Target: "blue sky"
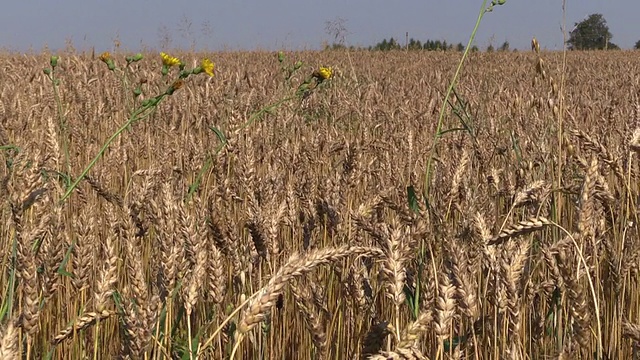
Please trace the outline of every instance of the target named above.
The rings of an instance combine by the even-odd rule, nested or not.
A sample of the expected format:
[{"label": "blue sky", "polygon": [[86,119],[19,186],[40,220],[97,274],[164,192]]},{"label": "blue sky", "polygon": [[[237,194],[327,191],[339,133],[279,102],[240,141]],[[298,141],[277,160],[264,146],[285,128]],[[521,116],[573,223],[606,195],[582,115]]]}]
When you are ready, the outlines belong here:
[{"label": "blue sky", "polygon": [[[38,51],[46,45],[52,49],[62,49],[69,40],[76,49],[87,49],[95,45],[96,51],[111,50],[115,39],[119,39],[124,50],[137,51],[144,46],[159,49],[165,34],[169,34],[171,47],[189,48],[194,42],[197,49],[213,50],[232,49],[319,49],[323,40],[332,40],[325,30],[325,22],[339,18],[344,19],[348,31],[347,44],[365,46],[371,45],[385,38],[394,37],[404,43],[405,32],[409,31],[409,36],[420,40],[435,39],[466,43],[481,4],[481,0],[328,0],[322,1],[300,0],[192,0],[183,2],[163,0],[68,0],[59,1],[26,0],[22,1],[6,1],[0,14],[0,48],[21,51],[32,49]],[[562,0],[508,0],[485,17],[476,40],[476,45],[483,49],[492,42],[496,47],[506,40],[515,48],[527,48],[533,36],[537,37],[542,47],[552,50],[562,48]],[[613,35],[613,41],[624,48],[631,48],[640,37],[640,0],[567,0],[567,24],[569,28],[592,13],[603,13]]]}]

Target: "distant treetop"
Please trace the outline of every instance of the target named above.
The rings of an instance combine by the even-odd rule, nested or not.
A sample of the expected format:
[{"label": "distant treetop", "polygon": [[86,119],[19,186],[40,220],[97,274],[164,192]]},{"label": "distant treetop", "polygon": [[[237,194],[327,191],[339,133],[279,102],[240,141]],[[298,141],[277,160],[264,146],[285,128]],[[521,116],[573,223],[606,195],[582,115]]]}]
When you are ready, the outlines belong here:
[{"label": "distant treetop", "polygon": [[613,36],[609,30],[606,20],[602,14],[591,14],[584,20],[575,24],[574,28],[570,33],[570,37],[567,43],[570,50],[606,50],[619,49],[619,46],[611,42]]}]

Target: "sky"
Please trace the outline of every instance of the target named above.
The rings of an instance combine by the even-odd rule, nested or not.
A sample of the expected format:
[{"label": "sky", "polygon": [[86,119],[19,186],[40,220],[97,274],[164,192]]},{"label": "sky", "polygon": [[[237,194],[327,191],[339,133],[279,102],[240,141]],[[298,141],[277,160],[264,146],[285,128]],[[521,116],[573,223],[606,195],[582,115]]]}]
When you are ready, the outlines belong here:
[{"label": "sky", "polygon": [[[64,49],[69,43],[79,50],[95,48],[97,52],[113,50],[116,39],[121,43],[120,49],[134,52],[146,49],[180,48],[212,51],[227,50],[275,50],[320,49],[323,41],[333,42],[333,38],[325,29],[327,22],[342,19],[347,32],[345,40],[347,45],[364,46],[374,45],[383,39],[393,37],[404,45],[405,33],[418,40],[445,40],[450,43],[467,42],[476,20],[482,0],[276,0],[192,0],[183,2],[163,0],[66,0],[62,1],[28,0],[6,0],[0,15],[0,48],[16,51],[41,51],[46,45],[50,50]],[[486,14],[477,34],[475,45],[484,49],[490,44],[498,47],[506,40],[512,48],[529,49],[532,37],[536,37],[543,48],[550,50],[562,50],[562,0],[507,0],[504,5],[495,7],[493,12]],[[566,0],[566,14],[568,30],[591,14],[600,13],[604,15],[613,37],[612,41],[623,48],[631,48],[640,37],[640,0]]]}]

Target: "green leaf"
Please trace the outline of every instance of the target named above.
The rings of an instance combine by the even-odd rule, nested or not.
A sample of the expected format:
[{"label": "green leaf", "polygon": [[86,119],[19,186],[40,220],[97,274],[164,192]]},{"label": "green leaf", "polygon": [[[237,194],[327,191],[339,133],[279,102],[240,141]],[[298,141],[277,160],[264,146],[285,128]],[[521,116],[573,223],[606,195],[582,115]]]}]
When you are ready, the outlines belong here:
[{"label": "green leaf", "polygon": [[[205,161],[202,168],[197,175],[195,180],[189,187],[187,195],[186,202],[190,200],[192,196],[199,187],[206,172],[210,169],[213,164],[213,158],[210,154]],[[223,132],[217,128],[213,126],[209,126],[209,129],[213,131],[221,142],[221,145],[216,149],[215,154],[217,155],[227,143],[227,140]]]},{"label": "green leaf", "polygon": [[443,343],[444,350],[445,352],[449,352],[453,350],[460,344],[465,342],[467,338],[466,336],[455,336],[451,341],[447,340],[446,339]]},{"label": "green leaf", "polygon": [[209,129],[213,131],[220,141],[224,144],[228,143],[227,142],[227,140],[225,136],[222,132],[222,131],[218,129],[219,128],[213,126],[209,126]]},{"label": "green leaf", "polygon": [[0,146],[0,150],[16,150],[20,151],[20,148],[17,146],[9,144],[10,145],[4,145]]},{"label": "green leaf", "polygon": [[442,130],[442,131],[438,133],[439,138],[440,137],[450,132],[462,131],[466,131],[468,129],[466,128],[452,128],[450,129]]},{"label": "green leaf", "polygon": [[[416,304],[415,289],[413,289],[406,284],[403,288],[403,291],[405,295],[405,300],[411,312],[412,316],[416,313]],[[414,319],[415,321],[415,317],[414,315]]]},{"label": "green leaf", "polygon": [[75,276],[65,270],[67,264],[70,259],[70,257],[76,245],[76,244],[75,240],[68,248],[63,259],[58,268],[57,273],[63,276],[69,276],[67,277],[75,278]]},{"label": "green leaf", "polygon": [[0,320],[3,320],[11,316],[11,314],[13,307],[14,296],[16,276],[16,268],[15,264],[17,255],[17,240],[15,236],[12,242],[12,246],[10,258],[11,265],[9,268],[8,284],[4,289],[2,296],[2,304],[0,308]]},{"label": "green leaf", "polygon": [[415,188],[411,185],[407,187],[407,196],[408,204],[410,208],[414,213],[418,214],[420,210],[418,203],[418,200]]}]

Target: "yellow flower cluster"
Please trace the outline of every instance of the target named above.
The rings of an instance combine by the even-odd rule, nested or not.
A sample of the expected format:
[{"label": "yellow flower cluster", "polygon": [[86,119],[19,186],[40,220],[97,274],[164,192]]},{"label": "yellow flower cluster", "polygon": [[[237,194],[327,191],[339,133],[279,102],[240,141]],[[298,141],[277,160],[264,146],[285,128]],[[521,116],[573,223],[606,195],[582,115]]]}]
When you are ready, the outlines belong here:
[{"label": "yellow flower cluster", "polygon": [[332,77],[333,73],[333,71],[331,67],[320,67],[319,71],[318,72],[319,76],[322,77],[323,80],[326,80]]},{"label": "yellow flower cluster", "polygon": [[164,65],[168,67],[177,66],[181,64],[181,62],[178,58],[174,57],[171,56],[163,52],[161,52],[160,56],[161,56],[163,64]]},{"label": "yellow flower cluster", "polygon": [[204,58],[206,59],[202,60],[201,67],[204,72],[208,75],[210,76],[214,76],[214,64],[211,60]]},{"label": "yellow flower cluster", "polygon": [[104,52],[100,55],[99,59],[104,62],[107,63],[111,58],[111,54],[108,52]]},{"label": "yellow flower cluster", "polygon": [[99,59],[106,64],[109,70],[114,71],[115,69],[115,64],[114,60],[109,52],[104,52],[100,55]]},{"label": "yellow flower cluster", "polygon": [[312,77],[316,79],[318,83],[321,83],[326,80],[330,79],[333,75],[333,71],[331,67],[320,67],[319,69],[313,72]]}]

